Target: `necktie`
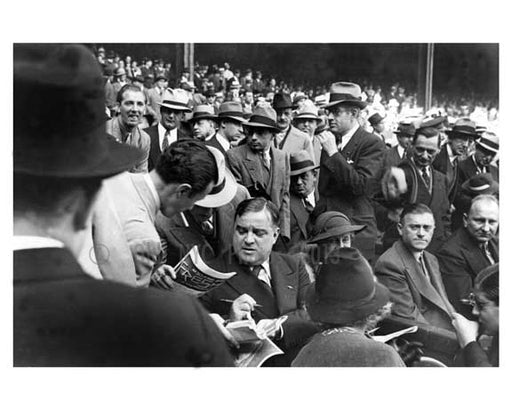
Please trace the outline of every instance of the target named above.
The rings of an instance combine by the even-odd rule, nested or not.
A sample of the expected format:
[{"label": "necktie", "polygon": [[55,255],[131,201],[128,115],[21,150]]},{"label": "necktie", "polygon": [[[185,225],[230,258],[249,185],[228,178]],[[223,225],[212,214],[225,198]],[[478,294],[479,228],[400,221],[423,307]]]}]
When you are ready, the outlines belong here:
[{"label": "necktie", "polygon": [[419,262],[421,266],[423,273],[429,282],[430,280],[430,276],[424,260],[423,254],[419,256]]},{"label": "necktie", "polygon": [[481,245],[481,249],[483,250],[484,254],[489,262],[491,263],[491,265],[495,264],[495,261],[489,249],[487,241]]},{"label": "necktie", "polygon": [[425,166],[422,170],[422,177],[427,187],[430,189],[430,177],[428,173],[428,168],[426,167]]},{"label": "necktie", "polygon": [[214,228],[213,224],[210,220],[206,220],[201,223],[201,228],[203,232],[206,236],[213,236],[214,232]]},{"label": "necktie", "polygon": [[262,152],[262,155],[261,153],[263,163],[267,169],[270,169],[270,156],[269,152]]},{"label": "necktie", "polygon": [[262,265],[256,265],[252,270],[252,274],[258,278],[259,280],[263,282],[271,289],[271,285],[268,277],[265,272],[265,270]]},{"label": "necktie", "polygon": [[310,213],[314,210],[314,206],[311,203],[307,198],[304,198],[304,203],[305,209],[306,209],[308,213]]},{"label": "necktie", "polygon": [[168,140],[170,132],[171,131],[166,131],[162,144],[162,152],[164,152],[169,145],[169,140]]}]

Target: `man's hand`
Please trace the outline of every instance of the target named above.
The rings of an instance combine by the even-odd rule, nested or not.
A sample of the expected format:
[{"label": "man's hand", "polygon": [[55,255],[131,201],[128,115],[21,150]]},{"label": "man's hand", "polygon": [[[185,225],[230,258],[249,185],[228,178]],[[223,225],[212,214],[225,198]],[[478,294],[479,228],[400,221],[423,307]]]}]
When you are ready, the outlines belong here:
[{"label": "man's hand", "polygon": [[456,331],[457,337],[460,345],[463,349],[469,343],[477,340],[479,326],[478,322],[468,320],[462,315],[458,313],[453,314],[452,324]]},{"label": "man's hand", "polygon": [[251,296],[247,294],[243,294],[233,301],[230,311],[230,321],[236,321],[246,319],[252,319],[251,313],[254,309],[256,302]]},{"label": "man's hand", "polygon": [[238,349],[239,348],[239,344],[232,335],[226,328],[224,324],[225,322],[223,318],[218,314],[214,313],[211,313],[210,316],[211,318],[215,323],[223,335],[226,340],[227,340],[228,344]]},{"label": "man's hand", "polygon": [[176,273],[174,269],[169,265],[162,265],[151,275],[151,281],[153,285],[159,288],[167,290],[171,290],[174,286],[174,279],[176,279]]},{"label": "man's hand", "polygon": [[316,136],[321,145],[323,150],[325,151],[328,156],[331,156],[338,152],[338,148],[337,146],[336,139],[333,133],[329,131],[324,131]]}]

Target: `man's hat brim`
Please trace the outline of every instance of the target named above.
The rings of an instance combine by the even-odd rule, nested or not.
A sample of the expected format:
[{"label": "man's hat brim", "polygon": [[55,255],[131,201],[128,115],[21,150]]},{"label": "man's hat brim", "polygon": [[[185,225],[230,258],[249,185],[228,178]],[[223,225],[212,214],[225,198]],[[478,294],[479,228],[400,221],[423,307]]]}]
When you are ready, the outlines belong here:
[{"label": "man's hat brim", "polygon": [[315,236],[308,241],[308,243],[312,244],[320,242],[325,240],[343,235],[349,233],[357,233],[365,229],[367,225],[357,225],[347,224],[345,225],[341,225],[332,229],[326,232],[323,232]]},{"label": "man's hat brim", "polygon": [[355,99],[342,99],[344,100],[339,100],[327,103],[328,104],[322,105],[320,106],[323,108],[330,108],[340,104],[353,105],[361,109],[364,109],[367,105],[367,103],[363,101]]},{"label": "man's hat brim", "polygon": [[164,107],[177,111],[192,112],[192,110],[190,108],[180,104],[174,104],[171,102],[163,102],[162,103],[158,103],[160,106]]},{"label": "man's hat brim", "polygon": [[197,205],[206,208],[216,208],[225,205],[230,202],[236,194],[238,187],[235,179],[230,170],[226,168],[225,173],[225,178],[224,183],[220,186],[213,188],[211,193],[209,194],[203,199],[194,203]]},{"label": "man's hat brim", "polygon": [[269,129],[273,131],[278,133],[282,131],[276,126],[278,125],[274,126],[257,122],[250,122],[250,120],[244,124],[245,126],[255,128],[262,128]]}]

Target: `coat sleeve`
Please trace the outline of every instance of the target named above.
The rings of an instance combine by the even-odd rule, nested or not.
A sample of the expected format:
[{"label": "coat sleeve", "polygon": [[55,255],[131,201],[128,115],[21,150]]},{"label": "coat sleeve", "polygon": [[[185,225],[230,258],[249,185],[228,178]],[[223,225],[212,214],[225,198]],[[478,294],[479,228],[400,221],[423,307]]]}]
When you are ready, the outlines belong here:
[{"label": "coat sleeve", "polygon": [[228,150],[226,153],[226,163],[228,167],[233,175],[238,184],[244,185],[243,182],[242,172],[241,168],[241,164],[238,160],[238,159],[233,153]]},{"label": "coat sleeve", "polygon": [[428,324],[428,322],[423,316],[417,306],[412,296],[406,276],[404,271],[405,267],[401,267],[389,260],[380,258],[377,262],[375,268],[375,273],[379,281],[390,290],[391,296],[391,301],[393,302],[392,311],[394,315],[420,323]]},{"label": "coat sleeve", "polygon": [[151,144],[149,135],[145,131],[140,130],[141,145],[140,148],[142,150],[143,154],[140,161],[137,164],[132,170],[131,172],[138,173],[148,173],[148,163],[150,147]]}]

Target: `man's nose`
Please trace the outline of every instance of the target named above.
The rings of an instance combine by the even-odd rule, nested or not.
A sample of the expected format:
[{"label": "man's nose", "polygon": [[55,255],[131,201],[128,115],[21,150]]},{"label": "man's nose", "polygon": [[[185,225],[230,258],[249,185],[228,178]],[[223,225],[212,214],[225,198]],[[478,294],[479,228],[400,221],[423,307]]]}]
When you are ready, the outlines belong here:
[{"label": "man's nose", "polygon": [[247,243],[253,243],[254,241],[254,235],[250,230],[245,236],[244,241]]}]

